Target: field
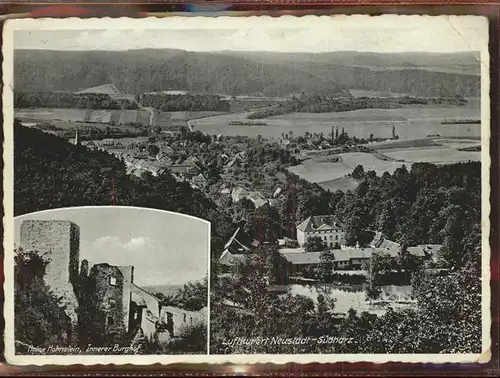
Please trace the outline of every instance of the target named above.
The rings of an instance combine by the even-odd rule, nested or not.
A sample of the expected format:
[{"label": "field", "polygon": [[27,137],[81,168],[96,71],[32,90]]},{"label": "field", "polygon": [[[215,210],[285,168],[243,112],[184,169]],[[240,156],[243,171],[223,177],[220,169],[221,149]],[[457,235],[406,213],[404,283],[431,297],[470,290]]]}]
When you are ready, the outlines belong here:
[{"label": "field", "polygon": [[329,190],[335,192],[339,190],[344,192],[348,190],[352,191],[356,189],[360,182],[350,177],[345,177],[332,180],[318,183],[319,186],[325,190]]},{"label": "field", "polygon": [[[379,175],[386,171],[390,173],[404,164],[409,170],[413,163],[424,162],[436,164],[450,164],[471,161],[481,161],[481,151],[461,151],[460,149],[480,146],[480,140],[476,138],[426,138],[416,140],[383,142],[370,144],[370,148],[377,150],[373,154],[360,152],[352,153],[344,153],[332,156],[318,156],[305,160],[299,166],[290,167],[289,171],[308,181],[317,183],[326,190],[335,191],[339,190],[344,191],[356,189],[359,182],[350,177],[345,177],[351,173],[357,165],[363,165],[365,171],[374,170]],[[342,161],[336,162],[332,161],[336,157],[340,157]]]},{"label": "field", "polygon": [[447,139],[435,138],[429,138],[421,140],[387,142],[370,145],[389,159],[402,160],[406,162],[425,162],[437,164],[448,164],[460,162],[475,161],[480,161],[481,155],[481,151],[459,151],[464,148],[480,147],[480,139],[460,138]]},{"label": "field", "polygon": [[409,95],[410,94],[403,93],[383,92],[379,91],[375,91],[358,89],[350,89],[350,93],[355,97],[401,97]]},{"label": "field", "polygon": [[229,126],[230,121],[245,121],[246,113],[226,114],[191,121],[194,129],[211,134],[218,134],[235,136],[240,135],[255,137],[259,134],[266,138],[280,139],[283,133],[292,131],[295,136],[303,135],[307,132],[312,133],[322,133],[330,136],[333,125],[344,129],[349,135],[367,139],[372,132],[376,138],[391,138],[393,125],[400,140],[407,140],[422,139],[428,136],[437,134],[443,137],[480,137],[480,124],[456,125],[441,125],[442,119],[455,118],[480,118],[480,107],[472,106],[456,107],[432,107],[388,109],[365,109],[346,112],[330,113],[295,113],[270,117],[262,120],[268,126]]},{"label": "field", "polygon": [[[138,123],[142,125],[150,125],[150,112],[146,110],[97,110],[75,109],[15,109],[15,117],[27,122],[59,121],[74,122],[82,122],[102,124],[108,124],[123,125],[129,123]],[[155,118],[158,125],[168,127],[170,120],[179,120],[183,121],[191,119],[195,119],[209,116],[220,115],[220,112],[159,112]]]},{"label": "field", "polygon": [[384,154],[390,158],[395,159],[401,159],[407,162],[424,162],[436,164],[448,164],[471,161],[481,161],[481,152],[471,151],[459,151],[453,148],[443,146],[442,148],[420,148],[400,150],[396,150],[384,151]]},{"label": "field", "polygon": [[391,173],[402,165],[406,165],[409,170],[412,164],[393,161],[387,161],[381,160],[369,153],[364,153],[357,152],[353,153],[347,153],[339,154],[341,161],[337,162],[333,162],[327,158],[318,158],[306,160],[300,165],[288,168],[289,171],[308,181],[316,183],[324,183],[328,182],[328,186],[330,190],[339,190],[352,189],[356,182],[350,181],[338,181],[339,187],[335,186],[334,180],[342,179],[351,173],[357,165],[362,165],[365,171],[373,170],[379,175],[386,171]]}]

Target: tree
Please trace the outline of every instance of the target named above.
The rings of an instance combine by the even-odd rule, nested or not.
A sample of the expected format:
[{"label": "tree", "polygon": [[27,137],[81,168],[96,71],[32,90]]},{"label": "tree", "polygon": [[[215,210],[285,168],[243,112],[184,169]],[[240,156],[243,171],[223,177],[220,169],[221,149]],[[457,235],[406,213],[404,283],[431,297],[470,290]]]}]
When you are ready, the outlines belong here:
[{"label": "tree", "polygon": [[382,289],[378,286],[376,285],[372,285],[371,283],[365,286],[365,293],[366,299],[370,301],[379,299],[382,293]]},{"label": "tree", "polygon": [[330,281],[333,274],[334,266],[334,261],[335,259],[332,251],[330,250],[326,250],[321,253],[320,258],[320,264],[318,268],[318,274],[322,279],[325,283]]},{"label": "tree", "polygon": [[316,252],[323,251],[327,249],[327,244],[323,241],[321,237],[317,236],[312,236],[314,237],[309,237],[304,244],[304,250],[307,252]]},{"label": "tree", "polygon": [[56,344],[62,346],[68,345],[73,339],[71,321],[59,299],[54,296],[49,287],[45,284],[44,279],[48,260],[35,251],[26,251],[16,248],[14,259],[14,305],[15,339],[25,345],[37,347],[43,347]]},{"label": "tree", "polygon": [[[195,281],[185,284],[182,288],[177,291],[174,298],[172,298],[177,305],[182,308],[191,311],[198,311],[207,306],[208,280],[207,276],[205,278],[199,281]],[[164,298],[167,300],[170,298],[166,297]]]},{"label": "tree", "polygon": [[149,146],[148,144],[148,154],[151,156],[156,156],[160,151],[160,150],[158,146],[154,144],[150,144]]},{"label": "tree", "polygon": [[364,171],[364,167],[361,165],[357,165],[354,169],[351,175],[352,175],[353,178],[358,180],[362,180],[364,177],[365,172]]}]

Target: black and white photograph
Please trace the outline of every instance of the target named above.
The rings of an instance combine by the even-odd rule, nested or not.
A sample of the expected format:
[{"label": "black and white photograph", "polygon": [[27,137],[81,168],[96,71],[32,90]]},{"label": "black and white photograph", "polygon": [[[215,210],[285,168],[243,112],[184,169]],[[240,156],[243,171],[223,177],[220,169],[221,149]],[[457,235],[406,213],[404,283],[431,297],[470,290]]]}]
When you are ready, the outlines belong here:
[{"label": "black and white photograph", "polygon": [[489,238],[489,87],[488,22],[478,16],[352,16],[320,17],[180,17],[137,19],[7,20],[4,36],[4,95],[6,183],[6,219],[13,218],[11,237],[4,242],[15,272],[6,272],[6,320],[15,344],[10,356],[48,354],[50,348],[75,348],[80,354],[138,354],[158,357],[138,361],[163,362],[168,355],[182,355],[182,361],[211,362],[358,362],[362,361],[461,362],[489,360],[490,337]]},{"label": "black and white photograph", "polygon": [[174,213],[141,208],[108,206],[104,207],[80,207],[43,211],[15,218],[15,253],[14,257],[15,281],[15,321],[14,338],[16,354],[33,355],[112,354],[207,354],[209,230],[209,224],[205,221]]}]

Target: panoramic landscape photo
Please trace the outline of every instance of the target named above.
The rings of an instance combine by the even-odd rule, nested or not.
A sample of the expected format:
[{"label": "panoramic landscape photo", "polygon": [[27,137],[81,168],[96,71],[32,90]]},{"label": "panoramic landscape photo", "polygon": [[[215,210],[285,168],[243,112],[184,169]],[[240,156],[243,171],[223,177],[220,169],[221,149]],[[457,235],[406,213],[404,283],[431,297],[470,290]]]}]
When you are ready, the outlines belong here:
[{"label": "panoramic landscape photo", "polygon": [[321,19],[315,24],[281,25],[279,18],[253,28],[249,20],[241,20],[241,28],[229,29],[214,19],[210,29],[119,30],[91,29],[16,31],[14,41],[14,113],[15,215],[52,208],[91,205],[119,205],[147,207],[192,215],[211,222],[210,322],[210,354],[419,353],[480,353],[483,349],[481,259],[481,136],[481,65],[487,32],[479,17],[393,17],[383,24],[368,16],[360,23]]}]

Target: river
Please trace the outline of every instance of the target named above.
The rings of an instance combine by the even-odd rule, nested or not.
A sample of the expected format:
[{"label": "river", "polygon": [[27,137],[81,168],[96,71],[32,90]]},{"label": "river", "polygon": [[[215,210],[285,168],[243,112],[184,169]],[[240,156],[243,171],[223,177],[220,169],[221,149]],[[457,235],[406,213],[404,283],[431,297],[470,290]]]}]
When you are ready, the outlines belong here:
[{"label": "river", "polygon": [[466,106],[464,107],[431,107],[388,109],[364,109],[346,112],[328,113],[295,113],[261,119],[268,126],[242,126],[228,125],[233,121],[245,121],[246,113],[221,115],[190,121],[194,129],[212,135],[220,134],[234,136],[238,135],[255,137],[259,134],[266,138],[280,138],[282,134],[292,131],[294,136],[304,135],[306,131],[312,133],[322,133],[326,136],[331,135],[333,125],[343,128],[351,136],[362,138],[368,138],[373,133],[376,138],[391,138],[393,125],[400,140],[411,140],[424,138],[428,135],[438,134],[444,136],[480,137],[481,124],[442,125],[441,120],[453,118],[464,119],[480,119],[480,107]]}]

